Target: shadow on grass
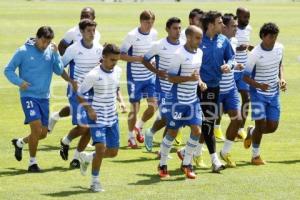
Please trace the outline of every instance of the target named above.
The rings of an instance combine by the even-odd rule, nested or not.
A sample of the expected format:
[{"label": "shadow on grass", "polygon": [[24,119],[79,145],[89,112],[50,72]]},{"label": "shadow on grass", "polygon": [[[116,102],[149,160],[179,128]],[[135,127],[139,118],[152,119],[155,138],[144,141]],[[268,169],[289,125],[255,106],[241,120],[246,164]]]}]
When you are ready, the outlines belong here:
[{"label": "shadow on grass", "polygon": [[279,161],[267,161],[267,163],[271,163],[286,164],[293,164],[300,163],[300,160],[283,160]]},{"label": "shadow on grass", "polygon": [[166,179],[159,179],[161,178],[157,175],[159,174],[136,174],[139,176],[145,177],[147,178],[143,180],[139,180],[135,183],[130,183],[127,185],[144,185],[155,184],[164,181],[168,182],[181,181],[186,179],[184,175],[180,169],[175,169],[177,170],[173,170],[169,171],[169,173],[171,177]]},{"label": "shadow on grass", "polygon": [[111,160],[111,162],[120,163],[125,163],[123,164],[138,162],[143,162],[148,161],[157,160],[157,158],[141,157],[139,158],[134,159],[122,160]]},{"label": "shadow on grass", "polygon": [[[38,147],[38,151],[47,151],[45,152],[52,151],[58,151],[60,149],[60,145],[55,146],[47,145],[41,145]],[[69,150],[73,150],[77,147],[70,147]],[[24,151],[29,151],[28,149],[24,149]]]},{"label": "shadow on grass", "polygon": [[[36,174],[34,173],[30,173],[26,170],[25,169],[9,168],[5,168],[6,170],[10,170],[8,171],[1,171],[0,173],[0,177],[11,176],[21,175],[26,174]],[[69,168],[61,167],[55,166],[57,167],[54,167],[46,169],[43,169],[37,174],[41,173],[45,173],[54,171],[58,171],[63,172],[71,170]]]},{"label": "shadow on grass", "polygon": [[76,186],[71,188],[78,189],[76,190],[70,190],[57,192],[51,193],[42,194],[42,195],[52,197],[65,197],[81,194],[89,193],[93,193],[92,191],[87,188],[85,188],[81,186]]}]

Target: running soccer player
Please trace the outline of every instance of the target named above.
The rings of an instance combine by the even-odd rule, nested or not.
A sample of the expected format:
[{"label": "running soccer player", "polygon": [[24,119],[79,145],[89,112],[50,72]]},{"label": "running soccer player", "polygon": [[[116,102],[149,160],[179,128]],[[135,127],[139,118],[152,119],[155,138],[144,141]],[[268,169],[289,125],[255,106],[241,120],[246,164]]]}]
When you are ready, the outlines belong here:
[{"label": "running soccer player", "polygon": [[191,162],[192,162],[193,153],[199,141],[201,132],[202,114],[198,97],[197,96],[197,87],[200,81],[199,72],[202,60],[202,52],[198,47],[201,42],[202,36],[202,31],[198,26],[191,25],[186,30],[186,35],[187,39],[186,44],[177,50],[173,58],[170,66],[168,72],[169,75],[168,80],[173,83],[169,96],[173,98],[166,98],[166,105],[167,133],[163,139],[160,148],[161,157],[160,158],[160,162],[158,166],[158,173],[161,178],[167,178],[170,176],[167,169],[167,163],[168,155],[172,146],[172,144],[176,136],[179,129],[184,126],[189,126],[191,129],[191,133],[186,145],[185,152],[181,167],[186,177],[192,179],[196,178]]},{"label": "running soccer player", "polygon": [[[20,95],[20,99],[25,117],[25,121],[24,124],[29,124],[31,131],[29,135],[23,138],[13,139],[12,142],[15,148],[15,157],[18,161],[22,161],[22,151],[24,144],[29,143],[29,152],[30,158],[29,163],[28,172],[40,172],[40,169],[37,163],[36,156],[39,140],[46,138],[48,129],[49,107],[50,89],[49,91],[53,72],[58,75],[62,75],[65,80],[70,82],[74,86],[76,85],[63,70],[63,64],[57,49],[56,45],[51,42],[54,37],[54,33],[51,27],[47,26],[42,26],[37,31],[36,38],[31,38],[22,46],[17,50],[13,57],[7,65],[4,71],[4,73],[8,80],[13,84],[19,86]],[[14,72],[18,68],[19,72],[19,76]]]},{"label": "running soccer player", "polygon": [[[148,129],[145,134],[145,146],[147,151],[151,152],[153,144],[153,135],[162,128],[166,126],[166,122],[163,111],[167,96],[165,96],[169,93],[172,86],[172,83],[171,83],[165,79],[166,73],[169,69],[171,67],[170,64],[172,60],[177,49],[178,49],[184,44],[179,40],[181,28],[181,20],[176,17],[171,17],[166,23],[166,29],[168,36],[156,42],[154,42],[150,50],[144,55],[144,59],[143,64],[151,71],[156,74],[156,91],[159,97],[158,100],[159,109],[160,113],[157,118],[152,127]],[[154,66],[150,63],[154,56],[156,65]]]},{"label": "running soccer player", "polygon": [[[189,16],[189,25],[194,25],[202,29],[202,25],[201,18],[202,18],[204,14],[204,10],[203,12],[202,10],[198,8],[194,8],[194,9],[190,11]],[[186,41],[185,30],[184,28],[181,32],[180,37],[181,40],[185,42]]]},{"label": "running soccer player", "polygon": [[100,169],[103,158],[109,158],[117,156],[119,145],[119,131],[118,118],[116,106],[117,90],[118,89],[121,75],[121,68],[115,65],[120,58],[120,51],[118,47],[113,44],[106,44],[103,50],[103,62],[98,66],[88,73],[78,90],[79,94],[83,95],[84,94],[92,89],[94,90],[94,95],[92,101],[92,105],[90,106],[88,100],[87,102],[83,96],[78,96],[79,100],[83,105],[87,111],[90,123],[91,133],[93,144],[95,147],[95,152],[90,153],[84,152],[80,152],[80,166],[82,175],[86,175],[88,165],[92,161],[92,176],[90,189],[94,192],[99,192],[104,191],[99,181]]},{"label": "running soccer player", "polygon": [[261,28],[259,34],[262,42],[253,49],[249,55],[244,74],[244,81],[250,85],[250,95],[252,114],[252,119],[255,120],[255,127],[248,127],[247,132],[247,136],[244,142],[244,146],[247,150],[252,145],[252,156],[251,163],[254,165],[263,165],[267,163],[260,157],[260,147],[262,135],[272,133],[276,131],[279,124],[280,113],[279,90],[285,91],[288,87],[284,78],[282,61],[283,57],[283,45],[276,42],[279,33],[279,29],[277,25],[273,23],[265,23]]},{"label": "running soccer player", "polygon": [[[65,53],[62,58],[64,66],[69,65],[69,71],[71,79],[75,80],[79,86],[83,80],[83,79],[93,68],[99,64],[102,56],[102,51],[103,47],[98,43],[94,42],[95,31],[97,24],[93,21],[89,19],[84,19],[80,21],[79,26],[81,32],[82,38],[81,42],[76,42],[67,48]],[[87,115],[84,109],[78,104],[76,92],[72,88],[68,87],[68,95],[69,103],[71,108],[72,120],[72,125],[76,126],[70,130],[68,134],[61,139],[61,143],[60,154],[63,160],[68,160],[68,154],[69,148],[71,141],[79,136],[81,136],[80,140],[74,154],[74,158],[70,163],[70,168],[79,168],[80,163],[78,159],[79,153],[85,149],[90,139],[89,129],[87,119]],[[87,100],[91,94],[86,94],[85,97]]]},{"label": "running soccer player", "polygon": [[[155,20],[155,14],[148,10],[144,10],[140,15],[140,26],[134,29],[128,33],[121,47],[121,59],[127,61],[127,76],[129,100],[131,105],[129,114],[128,115],[128,146],[132,148],[137,148],[138,146],[136,142],[134,132],[136,132],[136,137],[139,142],[142,143],[144,142],[144,137],[142,133],[142,129],[145,122],[149,120],[154,114],[157,108],[157,104],[155,96],[155,74],[148,70],[142,63],[144,54],[150,49],[153,42],[157,40],[157,31],[152,28]],[[137,115],[140,109],[140,101],[142,98],[146,98],[148,103],[148,107],[144,112],[141,119],[137,122]]]}]

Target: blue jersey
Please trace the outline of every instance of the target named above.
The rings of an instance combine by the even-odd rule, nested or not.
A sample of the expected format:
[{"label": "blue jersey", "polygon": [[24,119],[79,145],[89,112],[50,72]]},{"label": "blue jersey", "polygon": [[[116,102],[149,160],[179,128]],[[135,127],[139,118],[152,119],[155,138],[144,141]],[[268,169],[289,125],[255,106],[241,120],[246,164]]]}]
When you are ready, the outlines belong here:
[{"label": "blue jersey", "polygon": [[[63,64],[61,60],[60,56],[56,51],[54,54],[50,45],[43,51],[39,50],[35,45],[35,39],[30,39],[22,46],[18,49],[6,67],[4,71],[5,75],[10,82],[14,84],[19,86],[25,81],[29,83],[29,87],[25,90],[20,90],[20,97],[46,98],[50,98],[50,85],[52,77],[53,72],[60,76],[63,72]],[[18,68],[19,70],[19,76],[14,72]]]},{"label": "blue jersey", "polygon": [[202,81],[206,83],[208,87],[215,87],[219,86],[219,83],[222,77],[222,75],[221,66],[225,63],[232,65],[233,59],[234,61],[234,52],[232,48],[229,40],[224,35],[220,34],[216,35],[215,37],[211,39],[205,34],[204,34],[200,48],[203,52],[202,65],[201,64],[200,74]]}]

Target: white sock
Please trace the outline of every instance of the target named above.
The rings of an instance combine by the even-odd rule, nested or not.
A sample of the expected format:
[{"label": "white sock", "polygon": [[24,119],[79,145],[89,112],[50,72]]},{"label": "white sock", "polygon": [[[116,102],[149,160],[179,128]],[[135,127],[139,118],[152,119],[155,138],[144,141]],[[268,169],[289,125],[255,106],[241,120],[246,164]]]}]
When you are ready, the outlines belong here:
[{"label": "white sock", "polygon": [[135,136],[133,132],[134,131],[130,131],[129,130],[128,135],[129,140],[131,138],[135,138]]},{"label": "white sock", "polygon": [[68,139],[68,136],[66,136],[62,139],[62,143],[66,145],[69,145],[71,142],[72,141]]},{"label": "white sock", "polygon": [[59,112],[54,112],[51,116],[55,121],[56,119],[56,121],[60,119]]},{"label": "white sock", "polygon": [[94,152],[90,152],[92,153],[87,154],[87,160],[88,162],[92,162],[93,158],[94,158],[96,153]]},{"label": "white sock", "polygon": [[249,132],[251,136],[252,135],[255,128],[256,127],[252,128]]},{"label": "white sock", "polygon": [[23,147],[25,143],[24,144],[23,138],[19,138],[16,143],[16,144],[19,148],[23,148]]},{"label": "white sock", "polygon": [[73,160],[74,159],[78,160],[79,158],[79,153],[80,153],[76,148],[74,154]]},{"label": "white sock", "polygon": [[92,186],[93,184],[94,183],[99,182],[99,175],[97,176],[92,175],[91,184]]},{"label": "white sock", "polygon": [[30,157],[29,164],[29,166],[32,166],[33,164],[37,164],[37,162],[36,157]]},{"label": "white sock", "polygon": [[217,129],[221,128],[221,125],[216,125],[215,123],[214,128]]},{"label": "white sock", "polygon": [[222,164],[219,159],[217,155],[217,153],[212,153],[214,154],[210,154],[212,163],[218,166],[222,165]]},{"label": "white sock", "polygon": [[256,148],[252,147],[252,157],[254,158],[260,155],[260,151],[259,148]]},{"label": "white sock", "polygon": [[141,120],[139,120],[136,125],[137,128],[142,129],[145,122],[144,122]]},{"label": "white sock", "polygon": [[224,145],[222,151],[221,150],[222,155],[224,155],[230,152],[232,146],[234,142],[227,139],[226,139],[224,143]]},{"label": "white sock", "polygon": [[161,154],[160,162],[160,166],[165,165],[167,165],[168,155],[171,149],[172,145],[173,142],[175,138],[167,134],[163,139],[163,140],[160,146],[160,156]]},{"label": "white sock", "polygon": [[202,152],[204,143],[199,143],[199,141],[195,150],[194,155],[194,156],[198,156],[202,155]]},{"label": "white sock", "polygon": [[186,146],[184,156],[183,165],[190,165],[191,163],[193,154],[196,148],[199,143],[199,138],[200,137],[196,136],[191,135],[186,144]]}]

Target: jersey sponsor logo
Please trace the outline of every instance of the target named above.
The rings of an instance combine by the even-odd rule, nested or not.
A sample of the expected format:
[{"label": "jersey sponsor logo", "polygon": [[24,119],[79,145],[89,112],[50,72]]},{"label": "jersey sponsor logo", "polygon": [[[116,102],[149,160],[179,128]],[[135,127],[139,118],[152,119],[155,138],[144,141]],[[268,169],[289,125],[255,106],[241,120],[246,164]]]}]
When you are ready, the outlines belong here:
[{"label": "jersey sponsor logo", "polygon": [[36,114],[35,110],[30,110],[30,114],[29,112],[30,116],[35,116]]}]

